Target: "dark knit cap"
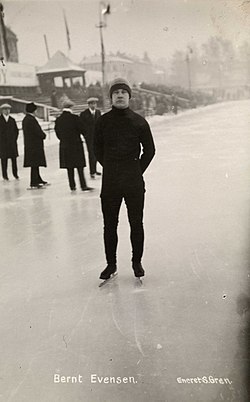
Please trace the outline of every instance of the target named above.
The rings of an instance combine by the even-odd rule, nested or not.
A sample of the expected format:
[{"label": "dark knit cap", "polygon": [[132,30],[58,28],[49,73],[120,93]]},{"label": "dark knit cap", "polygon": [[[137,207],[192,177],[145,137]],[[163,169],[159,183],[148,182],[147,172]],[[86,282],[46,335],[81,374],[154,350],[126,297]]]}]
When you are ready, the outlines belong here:
[{"label": "dark knit cap", "polygon": [[37,108],[37,107],[32,101],[30,104],[29,102],[26,106],[26,112],[29,113],[33,113]]},{"label": "dark knit cap", "polygon": [[131,98],[131,86],[129,82],[126,79],[122,78],[118,77],[120,78],[115,78],[110,84],[109,89],[110,99],[112,96],[112,94],[115,90],[122,89],[126,90],[129,94],[129,98]]}]

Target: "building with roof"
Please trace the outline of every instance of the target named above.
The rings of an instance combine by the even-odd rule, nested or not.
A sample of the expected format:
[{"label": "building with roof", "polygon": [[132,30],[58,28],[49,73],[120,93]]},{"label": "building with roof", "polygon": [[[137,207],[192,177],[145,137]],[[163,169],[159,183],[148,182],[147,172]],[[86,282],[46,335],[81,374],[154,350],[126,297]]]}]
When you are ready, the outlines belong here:
[{"label": "building with roof", "polygon": [[[165,71],[156,67],[149,61],[141,60],[138,58],[127,57],[123,57],[119,55],[106,55],[105,60],[105,71],[106,81],[110,81],[117,77],[122,76],[128,79],[131,84],[137,84],[141,82],[155,83],[159,83],[164,82],[165,75]],[[88,71],[96,71],[101,72],[102,70],[101,55],[94,55],[94,56],[82,59],[80,63],[81,66]]]},{"label": "building with roof", "polygon": [[57,51],[48,62],[37,70],[37,74],[39,81],[40,87],[43,93],[50,93],[53,88],[71,89],[79,87],[85,87],[85,74],[86,70],[82,67],[74,63],[61,51]]}]

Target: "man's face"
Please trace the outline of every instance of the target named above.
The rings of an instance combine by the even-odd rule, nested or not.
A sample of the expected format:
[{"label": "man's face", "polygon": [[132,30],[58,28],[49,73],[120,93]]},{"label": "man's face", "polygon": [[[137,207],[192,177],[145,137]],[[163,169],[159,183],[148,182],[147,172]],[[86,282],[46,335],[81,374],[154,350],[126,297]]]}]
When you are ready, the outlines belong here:
[{"label": "man's face", "polygon": [[4,108],[3,110],[2,108],[2,113],[7,116],[10,114],[10,109],[8,108]]},{"label": "man's face", "polygon": [[128,107],[129,105],[129,93],[124,89],[118,89],[112,92],[112,105],[119,109],[124,109]]},{"label": "man's face", "polygon": [[89,107],[91,110],[95,110],[97,105],[96,102],[91,102],[89,103]]}]

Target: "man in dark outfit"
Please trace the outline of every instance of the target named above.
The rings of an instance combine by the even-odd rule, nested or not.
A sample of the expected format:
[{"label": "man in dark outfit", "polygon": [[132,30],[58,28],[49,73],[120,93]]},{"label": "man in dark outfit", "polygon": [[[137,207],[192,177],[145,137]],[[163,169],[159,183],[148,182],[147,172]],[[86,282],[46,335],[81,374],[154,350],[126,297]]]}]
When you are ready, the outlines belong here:
[{"label": "man in dark outfit", "polygon": [[100,276],[100,279],[108,279],[117,269],[116,253],[118,240],[117,233],[117,229],[120,206],[124,197],[126,205],[131,232],[130,236],[132,247],[132,267],[136,277],[144,276],[144,270],[141,264],[144,240],[143,219],[144,197],[145,190],[143,174],[154,156],[155,152],[155,148],[153,139],[150,128],[146,120],[129,108],[129,100],[131,96],[131,87],[127,80],[121,78],[117,78],[110,84],[110,95],[112,102],[112,110],[100,117],[96,123],[94,141],[94,149],[96,157],[99,162],[103,167],[103,174],[101,194],[101,202],[104,221],[104,242],[107,266]]},{"label": "man in dark outfit", "polygon": [[37,106],[33,102],[26,104],[26,115],[23,120],[22,124],[24,139],[24,167],[31,167],[30,186],[31,189],[37,189],[49,185],[49,183],[43,180],[40,175],[39,167],[47,167],[44,149],[44,140],[46,137],[46,135],[41,128],[36,118],[36,112]]},{"label": "man in dark outfit", "polygon": [[86,164],[83,146],[81,136],[82,131],[79,117],[72,112],[73,102],[69,100],[65,100],[63,104],[63,113],[56,119],[55,126],[55,131],[57,136],[60,141],[59,153],[60,163],[60,168],[67,169],[69,185],[72,192],[76,190],[76,186],[74,174],[74,169],[77,168],[80,184],[82,191],[89,191],[94,190],[87,186],[84,174],[84,168]]},{"label": "man in dark outfit", "polygon": [[7,170],[8,163],[8,159],[11,159],[12,165],[12,170],[13,176],[17,179],[19,179],[18,174],[17,163],[16,159],[18,156],[17,138],[19,133],[16,122],[10,115],[11,105],[7,104],[3,104],[0,108],[1,109],[0,124],[0,153],[2,172],[3,179],[7,181],[9,180]]},{"label": "man in dark outfit", "polygon": [[80,115],[80,120],[82,125],[83,133],[86,142],[88,153],[89,159],[89,163],[90,175],[93,180],[96,175],[100,175],[102,174],[96,171],[96,166],[97,162],[94,153],[93,145],[95,125],[97,118],[101,116],[101,111],[96,108],[98,99],[99,98],[91,97],[87,99],[88,105],[88,109],[84,110]]},{"label": "man in dark outfit", "polygon": [[58,108],[57,94],[55,89],[54,91],[53,89],[51,96],[51,106],[57,108]]}]

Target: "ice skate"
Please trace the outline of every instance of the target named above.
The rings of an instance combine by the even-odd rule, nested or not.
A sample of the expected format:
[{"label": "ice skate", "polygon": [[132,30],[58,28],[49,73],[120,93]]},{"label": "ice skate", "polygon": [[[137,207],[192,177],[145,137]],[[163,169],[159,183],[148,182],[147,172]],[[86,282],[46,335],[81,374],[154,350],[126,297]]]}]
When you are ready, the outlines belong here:
[{"label": "ice skate", "polygon": [[84,187],[83,187],[80,189],[84,192],[90,192],[94,190],[94,188],[86,186]]},{"label": "ice skate", "polygon": [[142,277],[145,275],[145,271],[144,270],[141,263],[139,262],[134,262],[133,261],[132,266],[134,273],[135,277],[140,279]]},{"label": "ice skate", "polygon": [[43,189],[47,188],[43,185],[40,184],[36,186],[31,186],[26,189],[28,190],[36,190]]},{"label": "ice skate", "polygon": [[45,186],[49,186],[52,184],[50,183],[45,181],[41,181],[43,182],[39,183],[40,185]]},{"label": "ice skate", "polygon": [[100,278],[103,282],[100,283],[99,287],[103,286],[105,284],[112,279],[117,275],[117,266],[112,264],[108,264],[106,268],[104,270],[100,275]]}]

